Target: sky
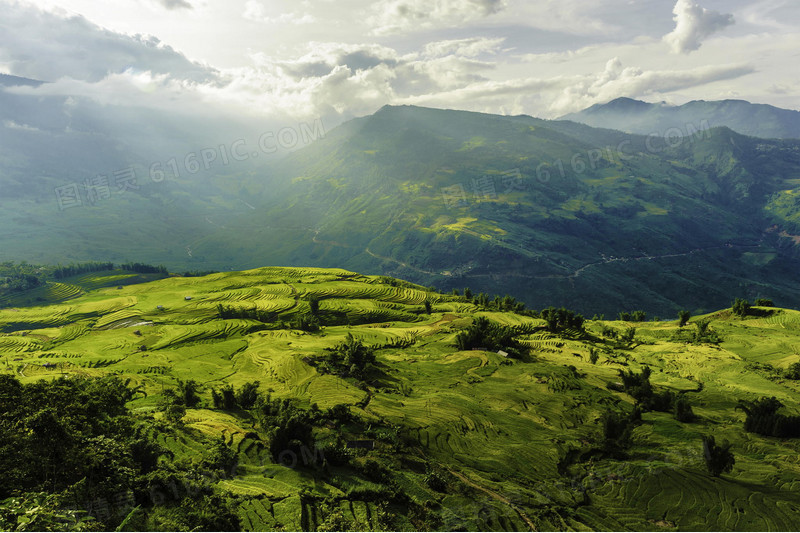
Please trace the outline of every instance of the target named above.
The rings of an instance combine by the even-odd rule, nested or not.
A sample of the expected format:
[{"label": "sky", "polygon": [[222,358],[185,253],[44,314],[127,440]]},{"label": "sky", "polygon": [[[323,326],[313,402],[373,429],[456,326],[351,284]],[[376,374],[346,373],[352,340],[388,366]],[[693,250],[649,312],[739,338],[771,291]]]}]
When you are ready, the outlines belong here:
[{"label": "sky", "polygon": [[553,118],[622,96],[678,104],[691,100],[741,99],[800,110],[800,3],[795,0],[539,0],[223,0],[54,0],[16,1],[0,0],[0,72],[52,82],[40,87],[16,89],[52,95],[77,95],[105,106],[145,108],[155,112],[211,115],[236,120],[294,121],[324,119],[328,127],[353,117],[370,114],[387,104],[405,104]]}]

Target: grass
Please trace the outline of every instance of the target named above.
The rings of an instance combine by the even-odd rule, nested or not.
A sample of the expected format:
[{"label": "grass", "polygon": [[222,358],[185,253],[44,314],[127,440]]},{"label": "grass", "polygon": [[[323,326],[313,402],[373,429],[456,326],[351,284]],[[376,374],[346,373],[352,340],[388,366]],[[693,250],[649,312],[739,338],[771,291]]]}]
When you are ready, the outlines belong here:
[{"label": "grass", "polygon": [[[155,407],[164,388],[192,378],[201,384],[202,405],[187,412],[182,425],[158,437],[177,457],[195,457],[204,450],[204,439],[221,437],[238,452],[241,466],[236,477],[218,481],[218,488],[237,495],[243,527],[250,530],[321,528],[335,507],[354,529],[380,529],[381,509],[365,495],[384,486],[367,479],[354,465],[369,458],[390,472],[393,487],[409,497],[406,508],[390,509],[396,528],[528,530],[528,519],[540,529],[687,530],[792,530],[800,517],[800,443],[744,433],[742,413],[734,409],[738,400],[775,395],[794,411],[800,398],[800,384],[781,377],[781,370],[800,360],[800,311],[776,309],[768,316],[739,319],[724,311],[692,319],[708,318],[723,341],[718,345],[685,343],[675,322],[638,322],[636,341],[630,349],[615,347],[598,335],[604,325],[622,331],[628,323],[589,321],[587,335],[558,336],[540,331],[520,337],[532,349],[529,362],[508,360],[500,354],[478,351],[458,352],[453,344],[455,332],[479,315],[510,326],[543,322],[526,316],[482,310],[459,298],[341,270],[264,268],[197,278],[171,278],[119,287],[117,275],[92,274],[97,287],[60,303],[0,310],[0,368],[28,381],[65,374],[98,375],[113,373],[132,378],[148,394],[131,402],[135,411],[161,418]],[[209,391],[227,383],[236,387],[259,380],[261,392],[326,409],[342,403],[372,428],[397,428],[400,447],[380,436],[376,449],[356,457],[350,467],[324,471],[275,465],[268,451],[269,438],[246,413],[213,410]],[[639,370],[650,366],[653,386],[686,394],[700,420],[686,425],[666,413],[645,412],[626,461],[599,456],[564,466],[563,459],[570,450],[589,452],[600,437],[600,418],[609,409],[631,409],[633,399],[606,386],[618,378],[618,370]],[[379,376],[363,382],[321,373],[307,362],[350,334],[371,345],[383,345],[410,335],[417,339],[412,346],[377,350]],[[732,442],[737,464],[731,473],[712,479],[704,469],[700,440],[707,433]],[[325,326],[315,334],[292,329],[286,324],[308,309],[307,299],[319,298],[321,311],[345,312],[351,324]],[[275,323],[219,318],[215,307],[219,304],[263,307],[275,312]],[[450,476],[446,492],[431,490],[424,481],[425,465],[432,465]],[[343,427],[319,430],[318,437],[372,438]],[[409,506],[429,503],[428,518],[410,514]],[[426,298],[435,304],[431,316],[420,310]],[[597,365],[589,362],[589,347],[600,350]]]}]

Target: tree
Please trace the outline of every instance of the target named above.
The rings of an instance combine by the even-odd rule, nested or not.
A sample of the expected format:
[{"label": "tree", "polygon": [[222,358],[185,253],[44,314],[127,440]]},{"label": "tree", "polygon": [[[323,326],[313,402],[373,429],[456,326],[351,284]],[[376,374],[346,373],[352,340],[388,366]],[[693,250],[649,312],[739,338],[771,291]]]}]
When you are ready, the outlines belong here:
[{"label": "tree", "polygon": [[599,352],[596,348],[592,347],[590,347],[589,352],[589,357],[590,361],[592,364],[596,364],[599,359]]},{"label": "tree", "polygon": [[430,301],[431,300],[426,299],[424,302],[425,313],[429,315],[431,314],[432,310],[432,305]]},{"label": "tree", "polygon": [[691,317],[691,313],[687,310],[680,310],[679,312],[678,310],[679,327],[683,327],[687,324]]},{"label": "tree", "polygon": [[251,409],[257,402],[259,395],[258,390],[260,383],[259,381],[245,383],[236,394],[236,401],[241,409]]},{"label": "tree", "polygon": [[714,437],[709,435],[703,437],[703,454],[706,465],[709,472],[713,477],[718,477],[723,473],[731,472],[735,463],[735,459],[730,449],[732,445],[724,441],[719,445],[716,444]]},{"label": "tree", "polygon": [[747,300],[736,298],[732,305],[732,312],[737,316],[743,318],[749,314],[751,308],[751,304]]},{"label": "tree", "polygon": [[311,296],[308,300],[311,315],[316,316],[314,317],[318,316],[319,312],[319,300],[316,296]]},{"label": "tree", "polygon": [[199,386],[196,381],[192,380],[183,381],[180,379],[177,380],[178,388],[178,396],[177,400],[188,408],[193,408],[199,403],[200,399],[197,393],[199,389]]},{"label": "tree", "polygon": [[681,394],[675,399],[673,413],[676,420],[687,423],[692,422],[696,419],[696,415],[693,412],[691,405],[685,395]]},{"label": "tree", "polygon": [[763,298],[759,298],[755,300],[753,305],[763,307],[773,307],[774,305],[773,301],[770,299]]},{"label": "tree", "polygon": [[583,330],[584,317],[583,316],[565,308],[558,308],[550,307],[541,311],[540,316],[547,322],[546,329],[551,332],[554,333],[568,329],[572,329]]}]

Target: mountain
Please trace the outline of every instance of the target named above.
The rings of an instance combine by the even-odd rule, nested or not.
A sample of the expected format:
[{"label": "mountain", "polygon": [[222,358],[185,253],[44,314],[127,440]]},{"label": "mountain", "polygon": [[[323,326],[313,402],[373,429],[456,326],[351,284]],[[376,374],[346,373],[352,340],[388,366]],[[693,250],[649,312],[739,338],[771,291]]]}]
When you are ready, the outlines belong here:
[{"label": "mountain", "polygon": [[0,80],[0,260],[57,263],[93,260],[164,262],[191,268],[191,242],[213,226],[213,222],[237,209],[247,209],[238,196],[243,177],[256,168],[251,161],[235,161],[230,156],[230,148],[236,139],[251,138],[252,124],[222,121],[214,116],[155,110],[111,101],[99,103],[91,98],[62,93],[53,85],[5,75]]},{"label": "mountain", "polygon": [[0,73],[0,86],[10,87],[19,86],[24,86],[37,87],[44,83],[44,82],[37,80],[26,78],[5,74]]},{"label": "mountain", "polygon": [[791,236],[798,232],[797,180],[800,170],[800,141],[753,139],[723,127],[686,132],[680,142],[660,140],[567,122],[410,107],[385,107],[374,115],[346,123],[312,145],[291,155],[257,191],[247,201],[260,208],[226,220],[226,228],[194,245],[195,256],[216,265],[220,258],[235,257],[249,267],[266,263],[291,265],[342,266],[360,271],[385,273],[448,290],[465,288],[497,294],[509,293],[535,307],[564,304],[590,314],[642,308],[654,314],[673,316],[677,309],[709,310],[729,304],[735,296],[774,297],[786,305],[800,305],[796,245]]},{"label": "mountain", "polygon": [[[519,307],[514,312],[460,296],[440,294],[403,281],[334,269],[274,267],[135,283],[136,272],[109,269],[60,279],[62,286],[101,287],[66,301],[0,310],[0,505],[0,528],[48,530],[441,531],[698,531],[791,531],[800,519],[797,451],[798,357],[786,348],[800,345],[800,311],[760,306],[738,316],[729,309],[691,318],[690,323],[597,321],[559,326]],[[726,470],[725,441],[734,463]],[[706,462],[721,466],[714,476]]]},{"label": "mountain", "polygon": [[[755,139],[723,128],[685,128],[680,136],[648,137],[568,122],[413,107],[388,107],[315,136],[317,141],[282,160],[252,157],[236,162],[230,156],[234,141],[210,143],[199,134],[215,123],[211,117],[195,116],[180,120],[122,106],[100,106],[84,98],[40,94],[36,88],[0,89],[0,189],[1,259],[55,264],[90,260],[162,264],[174,271],[233,270],[267,264],[342,267],[367,273],[395,275],[427,286],[513,296],[536,308],[562,304],[590,315],[644,309],[652,315],[671,316],[684,307],[700,313],[729,305],[734,297],[773,297],[783,305],[800,307],[798,248],[800,229],[800,141]],[[238,125],[229,123],[221,138],[238,139]],[[215,156],[206,165],[203,153]]]},{"label": "mountain", "polygon": [[800,138],[800,111],[783,109],[769,105],[752,103],[742,100],[704,101],[692,101],[680,106],[674,106],[663,104],[652,104],[628,98],[619,98],[605,104],[596,104],[582,111],[565,115],[560,119],[573,121],[596,127],[607,128],[646,135],[654,132],[663,137],[670,128],[677,128],[685,133],[687,127],[693,126],[699,129],[703,124],[712,127],[726,127],[745,135],[764,138]]}]

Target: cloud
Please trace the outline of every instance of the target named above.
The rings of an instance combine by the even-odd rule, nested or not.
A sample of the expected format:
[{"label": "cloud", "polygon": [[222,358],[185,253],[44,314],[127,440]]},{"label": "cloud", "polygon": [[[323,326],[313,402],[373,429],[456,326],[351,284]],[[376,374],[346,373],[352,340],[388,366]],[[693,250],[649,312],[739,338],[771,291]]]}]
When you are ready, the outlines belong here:
[{"label": "cloud", "polygon": [[245,4],[245,8],[242,16],[246,19],[263,23],[286,24],[300,25],[313,23],[317,20],[309,14],[300,15],[296,13],[285,13],[275,16],[270,16],[269,12],[264,4],[256,0],[248,0]]},{"label": "cloud", "polygon": [[734,23],[733,15],[720,13],[703,8],[692,0],[677,0],[673,10],[674,18],[676,24],[675,29],[663,38],[666,43],[670,45],[674,53],[689,53],[699,49],[704,39]]},{"label": "cloud", "polygon": [[190,3],[185,0],[157,0],[158,3],[164,7],[169,10],[182,9],[193,9],[193,7]]},{"label": "cloud", "polygon": [[464,39],[440,41],[429,43],[424,47],[423,54],[428,57],[441,57],[451,55],[455,55],[465,57],[476,57],[483,54],[495,54],[500,51],[500,47],[505,40],[504,36],[499,38],[468,38]]},{"label": "cloud", "polygon": [[90,81],[98,81],[110,74],[121,73],[129,70],[146,71],[201,83],[209,83],[219,76],[216,70],[189,60],[183,55],[153,36],[120,34],[100,27],[81,16],[45,11],[32,6],[16,3],[9,4],[0,2],[4,14],[0,21],[0,63],[5,63],[15,75],[48,81],[66,77]]},{"label": "cloud", "polygon": [[579,76],[575,82],[567,85],[550,106],[550,110],[558,114],[562,114],[583,109],[595,103],[604,103],[619,97],[628,97],[635,98],[655,94],[661,94],[698,86],[718,81],[737,78],[756,72],[754,67],[747,65],[709,65],[686,70],[654,70],[646,71],[636,67],[625,67],[617,57],[607,61],[605,69],[597,75]]},{"label": "cloud", "polygon": [[506,0],[381,0],[372,7],[373,14],[367,21],[372,27],[372,35],[388,35],[404,32],[457,26],[464,23],[484,18],[500,12],[506,8],[507,4]]}]

